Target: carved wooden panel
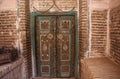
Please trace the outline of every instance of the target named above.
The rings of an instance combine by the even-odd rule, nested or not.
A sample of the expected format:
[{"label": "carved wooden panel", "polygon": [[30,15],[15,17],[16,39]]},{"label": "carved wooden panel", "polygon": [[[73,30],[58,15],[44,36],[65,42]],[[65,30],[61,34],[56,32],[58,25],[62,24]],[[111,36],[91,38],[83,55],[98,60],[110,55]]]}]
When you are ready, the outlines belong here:
[{"label": "carved wooden panel", "polygon": [[36,17],[36,48],[37,56],[36,54],[37,64],[37,72],[39,76],[46,77],[73,77],[74,71],[74,61],[75,57],[74,47],[72,47],[74,44],[74,27],[75,25],[73,19],[74,21],[74,17],[72,16],[40,16]]},{"label": "carved wooden panel", "polygon": [[40,21],[40,30],[50,30],[50,21],[48,20],[44,20]]},{"label": "carved wooden panel", "polygon": [[54,19],[57,19],[52,16],[39,16],[37,17],[36,18],[36,48],[37,56],[36,54],[37,58],[36,56],[37,64],[37,70],[38,76],[43,76],[48,77],[52,76],[49,74],[54,73],[54,65],[51,63],[53,63],[55,59],[53,58],[55,50],[54,52],[54,45],[55,47],[54,42],[55,40],[53,27],[55,27],[56,20]]},{"label": "carved wooden panel", "polygon": [[70,65],[62,65],[61,68],[61,73],[62,71],[61,75],[62,77],[66,77],[67,76],[68,77],[70,73]]},{"label": "carved wooden panel", "polygon": [[46,35],[40,35],[40,41],[41,39],[40,44],[40,52],[41,54],[40,55],[41,61],[50,61],[50,44],[48,39],[47,41]]},{"label": "carved wooden panel", "polygon": [[41,72],[42,76],[49,76],[50,72],[50,66],[48,65],[41,65]]},{"label": "carved wooden panel", "polygon": [[59,16],[58,20],[57,31],[57,41],[58,45],[57,43],[58,47],[57,45],[57,50],[59,54],[60,57],[57,58],[59,58],[58,62],[59,60],[59,67],[57,67],[59,70],[59,74],[57,74],[61,77],[70,77],[73,73],[71,67],[72,69],[72,61],[73,61],[72,57],[72,53],[75,53],[71,51],[74,50],[74,46],[72,49],[72,45],[73,41],[72,43],[73,39],[72,41],[72,35],[74,40],[74,36],[71,34],[75,34],[73,32],[74,23],[73,25],[73,20],[74,20],[73,16]]}]

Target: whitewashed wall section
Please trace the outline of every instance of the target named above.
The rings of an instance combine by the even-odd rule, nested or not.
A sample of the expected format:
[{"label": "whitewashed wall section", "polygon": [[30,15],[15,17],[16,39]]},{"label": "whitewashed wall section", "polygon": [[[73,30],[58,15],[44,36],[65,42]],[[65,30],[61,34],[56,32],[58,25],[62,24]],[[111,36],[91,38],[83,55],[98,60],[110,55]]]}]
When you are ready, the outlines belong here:
[{"label": "whitewashed wall section", "polygon": [[3,10],[1,11],[6,10],[16,10],[17,4],[17,0],[9,0],[11,1],[5,0],[0,0],[0,10]]}]

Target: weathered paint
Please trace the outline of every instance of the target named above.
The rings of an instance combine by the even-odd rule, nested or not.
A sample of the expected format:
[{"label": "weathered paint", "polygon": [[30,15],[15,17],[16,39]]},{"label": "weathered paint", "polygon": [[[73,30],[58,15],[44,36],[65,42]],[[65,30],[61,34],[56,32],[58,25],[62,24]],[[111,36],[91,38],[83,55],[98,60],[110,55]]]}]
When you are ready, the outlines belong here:
[{"label": "weathered paint", "polygon": [[[33,57],[32,55],[33,59],[32,57],[33,61],[32,59],[33,63],[32,61],[33,67],[33,77],[34,77],[38,76],[35,74],[37,74],[36,67],[36,60],[35,56],[36,58],[35,51],[35,21],[34,23],[35,19],[35,16],[39,15],[43,15],[43,13],[37,12],[32,12],[31,15],[31,35],[32,49],[32,53]],[[78,73],[79,59],[79,37],[78,28],[78,24],[77,11],[70,11],[72,12],[67,12],[55,14],[57,15],[61,14],[62,15],[74,15],[76,20],[75,23],[76,21],[76,27],[75,25],[76,29],[75,27],[76,31],[76,43],[75,41],[76,45],[76,57],[75,61],[76,59],[75,65],[76,63],[75,75],[76,79],[78,79]],[[54,14],[55,13],[51,14],[54,15]],[[49,15],[49,14],[48,13],[48,15]]]}]

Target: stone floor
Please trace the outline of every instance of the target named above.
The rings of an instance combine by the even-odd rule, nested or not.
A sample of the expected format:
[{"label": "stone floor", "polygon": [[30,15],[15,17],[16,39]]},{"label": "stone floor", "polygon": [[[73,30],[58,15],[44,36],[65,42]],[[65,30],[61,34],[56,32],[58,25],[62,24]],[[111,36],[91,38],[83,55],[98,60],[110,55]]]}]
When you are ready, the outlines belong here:
[{"label": "stone floor", "polygon": [[[88,74],[84,74],[85,77],[87,76],[91,78],[86,78],[88,79],[120,79],[120,65],[117,64],[112,61],[110,61],[112,60],[106,57],[100,57],[98,58],[88,58],[83,61],[84,65],[85,67],[86,65],[86,69],[84,69],[84,72],[88,72],[89,69],[89,73]],[[85,78],[83,78],[83,79],[87,79]]]}]

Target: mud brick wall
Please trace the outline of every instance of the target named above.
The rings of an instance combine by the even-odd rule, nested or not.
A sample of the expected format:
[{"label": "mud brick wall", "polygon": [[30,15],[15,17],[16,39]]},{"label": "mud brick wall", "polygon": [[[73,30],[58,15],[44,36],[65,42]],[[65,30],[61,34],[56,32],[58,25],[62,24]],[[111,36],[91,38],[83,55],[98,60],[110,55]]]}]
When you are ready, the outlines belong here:
[{"label": "mud brick wall", "polygon": [[9,48],[14,47],[16,47],[18,38],[17,33],[16,22],[17,18],[16,11],[12,11],[8,10],[7,12],[7,10],[3,11],[4,10],[0,11],[0,48],[5,47]]},{"label": "mud brick wall", "polygon": [[107,42],[106,44],[107,36],[107,10],[102,10],[100,11],[94,10],[92,11],[91,20],[91,52],[93,53],[91,53],[93,56],[97,56],[104,55],[104,54],[106,51],[106,46]]},{"label": "mud brick wall", "polygon": [[79,9],[79,15],[80,13],[79,18],[79,45],[80,49],[79,47],[80,56],[79,54],[80,58],[82,57],[83,58],[84,57],[86,52],[87,52],[88,48],[88,4],[87,0],[80,0],[79,4],[80,2],[79,6],[80,4]]},{"label": "mud brick wall", "polygon": [[86,53],[88,49],[88,8],[87,4],[88,4],[87,0],[78,0],[80,1],[79,4],[80,2],[79,7],[79,79],[81,78],[81,70],[82,72],[81,67],[82,69],[81,64],[81,59],[84,58]]},{"label": "mud brick wall", "polygon": [[20,36],[21,40],[21,48],[22,52],[21,50],[22,54],[22,55],[24,59],[24,63],[25,67],[24,66],[26,74],[24,75],[26,75],[26,79],[30,79],[31,76],[32,78],[32,67],[31,52],[31,42],[30,27],[30,12],[29,8],[30,10],[29,4],[29,0],[20,0],[19,10],[20,20],[20,28],[21,38]]},{"label": "mud brick wall", "polygon": [[111,8],[110,15],[110,21],[111,19],[110,26],[110,53],[113,58],[115,61],[116,62],[120,64],[120,4],[119,6],[112,9]]}]

